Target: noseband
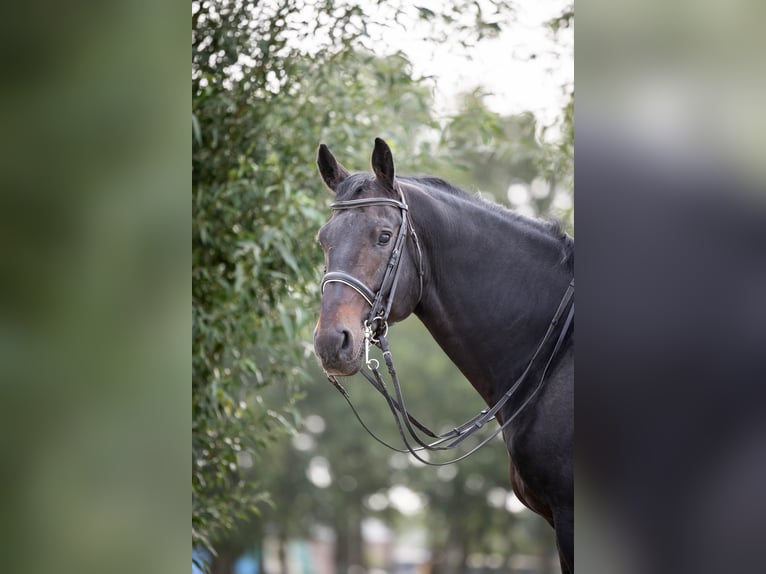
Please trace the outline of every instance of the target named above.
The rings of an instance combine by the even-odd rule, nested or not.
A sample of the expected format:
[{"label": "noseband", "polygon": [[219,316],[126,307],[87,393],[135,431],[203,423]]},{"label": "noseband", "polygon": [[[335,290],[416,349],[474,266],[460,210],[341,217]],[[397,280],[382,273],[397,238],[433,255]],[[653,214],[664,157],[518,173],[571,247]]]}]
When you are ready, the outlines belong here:
[{"label": "noseband", "polygon": [[387,332],[388,320],[401,273],[401,258],[407,233],[411,236],[417,252],[419,284],[418,303],[422,297],[423,287],[423,275],[422,252],[414,229],[409,221],[406,199],[400,187],[396,185],[400,200],[385,198],[368,198],[333,202],[330,207],[334,211],[345,210],[373,206],[389,206],[399,208],[401,215],[401,224],[379,289],[376,293],[362,281],[347,273],[339,271],[331,271],[324,274],[321,284],[322,294],[327,283],[341,283],[353,289],[362,296],[371,308],[367,319],[364,324],[367,354],[370,342],[377,342],[376,335]]}]

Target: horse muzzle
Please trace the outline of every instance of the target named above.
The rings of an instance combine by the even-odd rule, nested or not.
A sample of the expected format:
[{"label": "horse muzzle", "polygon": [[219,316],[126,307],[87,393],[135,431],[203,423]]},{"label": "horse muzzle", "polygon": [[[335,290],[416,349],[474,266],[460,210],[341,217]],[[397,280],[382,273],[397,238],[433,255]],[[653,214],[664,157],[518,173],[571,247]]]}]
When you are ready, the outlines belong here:
[{"label": "horse muzzle", "polygon": [[328,375],[345,376],[350,376],[358,372],[361,366],[363,337],[361,332],[354,332],[350,329],[341,325],[335,325],[328,327],[323,327],[320,322],[314,332],[314,350],[321,363],[323,368]]}]

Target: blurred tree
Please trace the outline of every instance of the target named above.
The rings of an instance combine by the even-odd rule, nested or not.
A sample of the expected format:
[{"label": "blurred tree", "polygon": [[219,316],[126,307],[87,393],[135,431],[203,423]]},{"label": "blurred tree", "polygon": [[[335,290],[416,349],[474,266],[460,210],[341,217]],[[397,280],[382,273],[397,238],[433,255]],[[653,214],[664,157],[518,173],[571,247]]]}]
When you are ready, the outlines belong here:
[{"label": "blurred tree", "polygon": [[[489,109],[485,103],[485,93],[481,87],[464,93],[458,112],[449,117],[441,133],[440,150],[451,161],[442,163],[442,176],[472,191],[477,190],[510,207],[528,209],[532,216],[556,216],[570,234],[574,232],[573,194],[574,188],[574,85],[567,83],[559,87],[567,100],[556,121],[549,125],[539,125],[534,115],[528,112],[506,117]],[[570,4],[562,9],[561,13],[546,23],[547,29],[557,37],[574,28],[574,6]],[[520,199],[508,192],[513,184],[521,184],[522,193]],[[560,50],[566,49],[563,41]]]},{"label": "blurred tree", "polygon": [[[543,161],[544,171],[549,178],[555,178],[563,188],[573,193],[574,187],[574,83],[567,83],[560,87],[566,97],[566,102],[561,112],[557,123],[554,127],[558,130],[559,134],[553,141],[547,144],[544,149],[545,153]],[[566,31],[573,32],[574,26],[574,4],[569,4],[563,8],[561,13],[547,23],[547,27],[557,37]],[[574,219],[570,208],[570,219]],[[545,135],[548,128],[541,132]]]},{"label": "blurred tree", "polygon": [[[573,232],[573,212],[571,207],[557,208],[555,202],[557,195],[572,196],[573,145],[573,93],[570,98],[556,127],[565,131],[558,140],[547,142],[542,138],[551,127],[541,128],[534,115],[528,112],[506,117],[489,109],[484,100],[485,94],[480,88],[463,95],[460,110],[449,118],[442,133],[441,148],[453,161],[443,169],[444,177],[470,190],[478,190],[490,196],[493,200],[511,207],[528,209],[530,215],[559,217],[568,231]],[[521,199],[516,199],[511,190],[513,185],[522,187]]]},{"label": "blurred tree", "polygon": [[[303,353],[295,333],[309,317],[305,310],[317,294],[313,276],[319,256],[311,239],[320,218],[311,189],[316,189],[312,160],[318,129],[309,119],[326,110],[313,106],[297,79],[307,64],[301,52],[288,41],[297,26],[288,19],[300,7],[294,2],[275,3],[210,1],[193,2],[192,69],[192,171],[193,326],[192,437],[192,542],[213,551],[213,540],[240,517],[268,499],[256,482],[243,480],[240,471],[242,457],[256,458],[281,429],[291,424],[278,410],[263,408],[259,389],[273,380],[291,385],[300,379]],[[331,24],[351,27],[343,39],[349,40],[362,31],[350,24],[359,9],[339,10]]]},{"label": "blurred tree", "polygon": [[[525,510],[518,514],[509,511],[504,504],[509,491],[508,456],[503,441],[498,438],[465,460],[448,467],[425,468],[420,464],[410,464],[406,474],[406,484],[427,499],[426,526],[436,573],[466,572],[468,557],[472,554],[500,554],[506,561],[513,554],[523,553],[544,556],[549,555],[552,549],[552,532],[538,531],[532,541],[513,544],[510,534],[519,522],[535,522],[541,520]],[[444,354],[419,322],[410,320],[397,327],[391,343],[397,366],[402,375],[406,400],[411,411],[432,428],[445,431],[465,421],[486,407],[476,392]],[[545,543],[537,547],[533,542],[541,532]],[[439,460],[454,458],[455,453],[446,453]],[[494,430],[493,424],[485,432]],[[388,426],[394,424],[389,417]]]},{"label": "blurred tree", "polygon": [[535,117],[529,113],[511,116],[503,116],[487,108],[484,99],[485,94],[480,88],[463,95],[459,112],[451,117],[442,133],[442,145],[446,154],[458,160],[454,178],[464,181],[466,186],[480,189],[490,194],[498,201],[505,202],[507,187],[515,181],[531,182],[539,173],[538,163],[542,148],[536,139],[537,124]]},{"label": "blurred tree", "polygon": [[[464,572],[471,554],[494,554],[506,559],[520,553],[549,559],[554,548],[551,528],[528,511],[510,512],[505,505],[509,491],[507,453],[500,439],[460,463],[441,469],[425,467],[405,454],[393,453],[365,434],[341,397],[324,380],[319,368],[312,366],[315,384],[307,386],[298,405],[306,422],[292,440],[281,440],[269,450],[269,464],[257,473],[272,496],[274,508],[265,508],[260,519],[240,529],[241,549],[262,538],[264,523],[277,539],[309,539],[316,524],[328,525],[336,533],[336,563],[340,571],[351,565],[368,566],[361,545],[360,522],[367,517],[378,517],[391,526],[412,527],[412,517],[399,515],[390,496],[393,486],[405,486],[420,495],[425,505],[419,521],[427,532],[435,573]],[[432,428],[446,430],[470,417],[484,406],[477,394],[448,360],[418,321],[412,319],[392,328],[392,348],[403,383],[408,408]],[[360,378],[344,381],[366,423],[392,445],[401,444],[393,420],[382,398]],[[323,480],[313,477],[312,468],[318,459],[329,473]],[[324,421],[319,430],[310,422],[318,416]],[[266,398],[278,405],[282,399]]]},{"label": "blurred tree", "polygon": [[[569,193],[569,206],[563,210],[562,219],[568,232],[574,234],[574,105],[575,100],[574,81],[570,82],[560,87],[566,98],[566,102],[559,116],[557,124],[553,127],[558,130],[558,135],[545,145],[545,153],[543,161],[544,171],[549,179],[555,179],[563,189]],[[549,21],[547,26],[557,38],[566,31],[571,34],[571,53],[567,56],[573,59],[574,4],[570,3],[564,7],[559,15]],[[549,128],[544,128],[542,133],[543,138]]]},{"label": "blurred tree", "polygon": [[[259,477],[270,493],[275,506],[266,509],[244,536],[251,541],[258,540],[258,530],[262,524],[269,524],[277,538],[308,538],[317,524],[329,526],[337,537],[335,560],[338,566],[365,565],[365,557],[362,550],[361,521],[369,513],[364,503],[370,495],[388,488],[391,476],[386,472],[391,452],[360,435],[359,429],[345,402],[326,381],[317,365],[310,368],[315,384],[307,386],[299,405],[304,417],[292,440],[281,440],[269,450],[269,466],[259,471]],[[385,416],[381,398],[373,395],[370,387],[358,387],[354,381],[349,381],[349,389],[373,426],[380,429],[392,440],[390,422]]]}]

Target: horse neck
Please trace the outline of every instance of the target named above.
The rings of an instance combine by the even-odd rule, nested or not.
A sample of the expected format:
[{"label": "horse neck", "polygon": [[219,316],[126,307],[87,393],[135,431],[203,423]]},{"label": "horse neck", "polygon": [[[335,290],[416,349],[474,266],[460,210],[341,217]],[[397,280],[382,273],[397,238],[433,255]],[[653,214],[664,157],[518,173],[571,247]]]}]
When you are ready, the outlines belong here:
[{"label": "horse neck", "polygon": [[537,224],[459,197],[442,197],[434,193],[416,193],[410,198],[412,220],[423,244],[426,277],[424,293],[416,314],[444,351],[468,379],[488,404],[493,404],[524,368],[545,332],[571,278],[571,270],[564,262],[560,240]]}]

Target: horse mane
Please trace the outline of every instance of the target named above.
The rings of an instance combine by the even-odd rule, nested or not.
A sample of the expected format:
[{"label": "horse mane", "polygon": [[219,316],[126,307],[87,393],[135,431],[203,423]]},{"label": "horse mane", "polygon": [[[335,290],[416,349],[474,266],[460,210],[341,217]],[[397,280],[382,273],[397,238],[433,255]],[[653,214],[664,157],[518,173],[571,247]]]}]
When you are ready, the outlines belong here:
[{"label": "horse mane", "polygon": [[566,263],[572,267],[574,263],[574,239],[563,231],[560,220],[556,218],[538,219],[525,216],[510,209],[478,193],[472,194],[453,184],[440,178],[431,176],[397,176],[397,178],[405,182],[417,184],[439,192],[443,192],[483,208],[499,214],[503,217],[511,220],[524,227],[539,231],[555,240],[562,248],[562,263]]},{"label": "horse mane", "polygon": [[[551,238],[560,245],[562,256],[561,262],[573,269],[574,261],[574,239],[562,230],[561,222],[555,218],[543,219],[532,218],[518,213],[494,201],[479,194],[472,194],[453,184],[441,178],[430,176],[397,176],[398,180],[418,186],[424,187],[437,193],[465,201],[496,214],[511,221],[516,225]],[[344,200],[351,199],[355,194],[360,192],[368,182],[374,179],[374,175],[368,172],[353,172],[346,180],[342,182],[337,191],[337,200]]]}]

